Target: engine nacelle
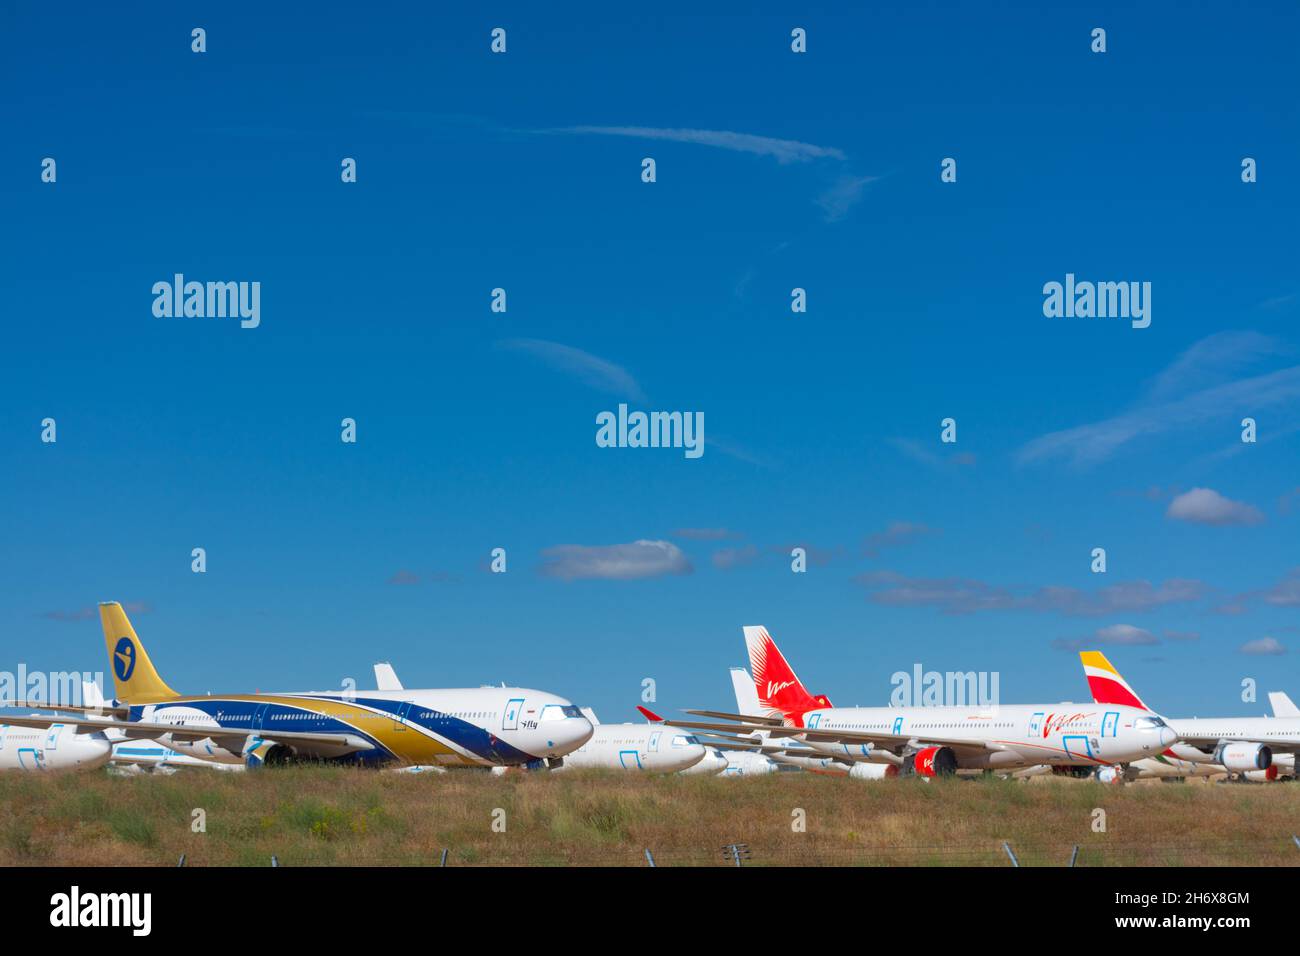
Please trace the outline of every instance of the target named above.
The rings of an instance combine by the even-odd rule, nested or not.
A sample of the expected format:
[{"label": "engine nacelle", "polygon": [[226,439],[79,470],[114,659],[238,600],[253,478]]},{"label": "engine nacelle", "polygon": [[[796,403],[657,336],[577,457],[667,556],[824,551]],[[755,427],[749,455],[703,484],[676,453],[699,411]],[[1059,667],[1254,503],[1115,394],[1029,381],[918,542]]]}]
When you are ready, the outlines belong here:
[{"label": "engine nacelle", "polygon": [[1234,742],[1226,742],[1219,745],[1214,754],[1214,762],[1223,765],[1228,771],[1243,772],[1268,769],[1272,763],[1272,751],[1267,745],[1256,743]]},{"label": "engine nacelle", "polygon": [[890,763],[872,763],[856,762],[850,768],[848,776],[853,779],[874,780],[897,777],[900,769],[895,765]]},{"label": "engine nacelle", "polygon": [[922,749],[904,759],[903,774],[929,777],[953,775],[957,769],[957,758],[952,748],[944,746],[935,746]]},{"label": "engine nacelle", "polygon": [[1253,770],[1245,773],[1246,779],[1255,782],[1276,782],[1279,778],[1279,768],[1275,765],[1270,765],[1266,770]]}]

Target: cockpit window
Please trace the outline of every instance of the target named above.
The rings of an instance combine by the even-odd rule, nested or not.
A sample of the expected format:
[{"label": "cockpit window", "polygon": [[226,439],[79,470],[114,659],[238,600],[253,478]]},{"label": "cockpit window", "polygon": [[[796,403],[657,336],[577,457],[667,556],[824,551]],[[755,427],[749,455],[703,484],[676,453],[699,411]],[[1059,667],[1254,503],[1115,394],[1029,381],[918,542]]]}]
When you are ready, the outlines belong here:
[{"label": "cockpit window", "polygon": [[1139,717],[1135,721],[1135,727],[1142,729],[1148,729],[1159,728],[1167,726],[1161,718],[1152,716]]},{"label": "cockpit window", "polygon": [[683,747],[698,744],[698,739],[691,735],[674,735],[672,742],[672,747]]},{"label": "cockpit window", "polygon": [[582,716],[580,708],[575,705],[568,705],[548,704],[543,707],[538,721],[551,721]]}]

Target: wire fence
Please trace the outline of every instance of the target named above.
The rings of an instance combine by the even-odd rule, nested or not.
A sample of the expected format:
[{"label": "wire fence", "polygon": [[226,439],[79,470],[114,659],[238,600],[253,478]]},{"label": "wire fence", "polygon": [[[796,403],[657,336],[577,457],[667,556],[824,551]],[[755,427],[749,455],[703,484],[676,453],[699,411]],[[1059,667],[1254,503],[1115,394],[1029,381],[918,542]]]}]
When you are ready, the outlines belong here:
[{"label": "wire fence", "polygon": [[[1300,866],[1300,836],[1288,835],[1272,840],[1198,842],[1188,841],[1154,841],[1132,844],[1096,842],[1080,844],[1060,843],[1013,844],[1009,841],[975,846],[960,846],[949,843],[856,845],[768,846],[734,843],[713,847],[576,848],[551,846],[507,847],[486,851],[474,848],[442,848],[428,855],[392,856],[351,855],[337,863],[349,866],[553,866],[586,867],[630,866],[727,867],[770,866],[785,867],[1006,866],[1107,867],[1205,865],[1232,866]],[[332,865],[313,858],[296,862],[274,853],[264,863],[269,866]],[[182,855],[176,866],[202,866],[203,860]]]}]

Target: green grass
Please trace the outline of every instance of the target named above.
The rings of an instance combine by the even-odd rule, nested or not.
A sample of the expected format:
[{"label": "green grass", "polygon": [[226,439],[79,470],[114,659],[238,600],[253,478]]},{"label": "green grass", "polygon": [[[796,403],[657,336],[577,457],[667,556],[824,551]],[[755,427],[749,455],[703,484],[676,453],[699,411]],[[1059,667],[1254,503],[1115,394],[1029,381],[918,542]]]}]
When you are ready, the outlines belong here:
[{"label": "green grass", "polygon": [[[1079,865],[1296,865],[1300,852],[1290,837],[1300,826],[1300,784],[1106,786],[1090,781],[1047,778],[1027,782],[993,779],[855,781],[800,773],[741,779],[588,772],[488,774],[470,771],[417,775],[388,774],[351,768],[314,766],[269,769],[242,774],[190,770],[167,776],[120,777],[107,774],[0,774],[0,865],[172,865],[185,853],[188,865],[268,865],[273,854],[282,865],[435,865],[445,847],[451,864],[642,865],[648,847],[659,865],[723,865],[722,844],[748,842],[754,865],[1009,865],[1001,844],[1009,842],[1023,865],[1064,865],[1079,845]],[[1105,810],[1106,831],[1094,833],[1095,810]],[[791,828],[794,810],[803,810],[806,832]],[[505,832],[492,829],[504,810]]]}]

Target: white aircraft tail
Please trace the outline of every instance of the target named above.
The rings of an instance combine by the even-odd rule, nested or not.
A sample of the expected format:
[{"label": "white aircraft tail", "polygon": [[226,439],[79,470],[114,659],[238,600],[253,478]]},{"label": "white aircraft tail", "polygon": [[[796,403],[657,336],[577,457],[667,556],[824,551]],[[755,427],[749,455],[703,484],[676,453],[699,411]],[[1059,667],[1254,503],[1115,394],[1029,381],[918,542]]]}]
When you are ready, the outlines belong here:
[{"label": "white aircraft tail", "polygon": [[373,665],[377,689],[383,691],[395,691],[405,689],[395,673],[393,666],[388,662],[378,662]]},{"label": "white aircraft tail", "polygon": [[[763,717],[767,715],[759,700],[755,683],[747,670],[742,667],[732,667],[730,673],[736,702],[737,714],[748,716]],[[765,732],[757,734],[765,739],[769,735]]]},{"label": "white aircraft tail", "polygon": [[1300,710],[1285,692],[1269,692],[1269,698],[1274,717],[1300,717]]},{"label": "white aircraft tail", "polygon": [[600,723],[595,713],[593,708],[587,707],[581,707],[580,711],[589,721],[593,726],[597,726]]}]

